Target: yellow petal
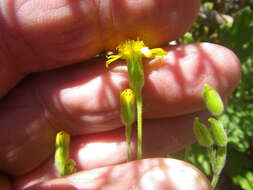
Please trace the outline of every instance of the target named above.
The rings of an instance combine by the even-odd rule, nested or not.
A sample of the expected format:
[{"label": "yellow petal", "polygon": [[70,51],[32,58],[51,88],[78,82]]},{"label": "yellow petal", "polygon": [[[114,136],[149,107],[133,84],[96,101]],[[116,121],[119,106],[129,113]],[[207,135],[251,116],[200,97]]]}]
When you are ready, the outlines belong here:
[{"label": "yellow petal", "polygon": [[152,57],[155,58],[160,59],[165,58],[163,57],[169,53],[167,52],[161,48],[153,48],[155,49],[151,49]]},{"label": "yellow petal", "polygon": [[121,58],[121,55],[111,55],[107,57],[108,60],[106,62],[106,67],[108,67],[110,63],[111,63],[115,61],[120,58]]}]

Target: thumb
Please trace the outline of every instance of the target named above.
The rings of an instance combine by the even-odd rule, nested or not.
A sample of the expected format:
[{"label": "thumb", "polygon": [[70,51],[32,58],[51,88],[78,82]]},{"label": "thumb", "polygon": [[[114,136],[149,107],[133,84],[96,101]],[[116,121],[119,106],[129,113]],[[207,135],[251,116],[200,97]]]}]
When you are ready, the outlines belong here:
[{"label": "thumb", "polygon": [[135,39],[138,37],[148,45],[157,46],[169,41],[177,38],[187,30],[195,19],[198,10],[199,0],[140,0],[136,1],[120,0],[106,0],[102,1],[94,0],[31,0],[27,1],[23,0],[1,0],[0,7],[0,40],[4,42],[0,44],[0,64],[1,68],[0,77],[0,98],[23,77],[30,73],[50,69],[67,65],[83,60],[87,60],[102,51],[114,48],[122,41],[130,38]]}]

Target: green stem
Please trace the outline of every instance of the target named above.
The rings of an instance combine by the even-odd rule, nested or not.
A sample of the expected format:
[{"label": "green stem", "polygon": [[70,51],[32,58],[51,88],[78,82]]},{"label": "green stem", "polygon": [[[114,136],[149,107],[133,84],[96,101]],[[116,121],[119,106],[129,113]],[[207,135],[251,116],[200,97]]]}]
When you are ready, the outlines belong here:
[{"label": "green stem", "polygon": [[207,148],[209,159],[210,161],[213,174],[214,176],[214,172],[216,167],[216,151],[214,147],[215,146],[212,146]]},{"label": "green stem", "polygon": [[131,125],[129,126],[125,126],[125,133],[127,144],[128,159],[127,157],[128,161],[131,161],[132,160],[131,151]]},{"label": "green stem", "polygon": [[211,184],[214,189],[215,188],[217,184],[219,179],[219,175],[215,174],[214,173],[211,181]]},{"label": "green stem", "polygon": [[215,188],[217,184],[221,173],[225,165],[226,159],[226,157],[227,147],[215,147],[213,146],[207,149],[208,151],[209,158],[211,163],[213,176],[211,182],[212,187]]},{"label": "green stem", "polygon": [[133,89],[136,96],[137,112],[137,159],[141,159],[142,157],[142,103],[142,89],[144,85],[144,74],[142,62],[142,58],[140,55],[136,54],[131,57],[132,58],[127,60],[128,66],[128,70],[129,86]]},{"label": "green stem", "polygon": [[211,183],[213,187],[214,188],[215,188],[217,184],[221,173],[225,165],[226,159],[226,157],[227,147],[218,147],[217,150],[216,161],[215,166],[216,166],[214,171],[213,176]]},{"label": "green stem", "polygon": [[189,161],[189,159],[191,155],[192,148],[191,145],[189,145],[185,148],[184,155],[184,159],[187,161]]},{"label": "green stem", "polygon": [[142,157],[142,103],[143,105],[142,100],[142,95],[139,93],[138,93],[136,98],[137,102],[136,100],[137,106],[137,159],[141,159]]}]

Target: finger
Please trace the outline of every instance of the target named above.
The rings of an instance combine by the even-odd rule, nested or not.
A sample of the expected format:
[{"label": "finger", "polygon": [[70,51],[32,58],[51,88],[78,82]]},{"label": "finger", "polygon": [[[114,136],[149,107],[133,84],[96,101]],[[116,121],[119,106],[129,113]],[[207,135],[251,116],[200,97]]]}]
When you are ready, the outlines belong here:
[{"label": "finger", "polygon": [[9,180],[5,175],[1,174],[0,175],[0,184],[1,190],[13,190],[11,188],[11,184]]},{"label": "finger", "polygon": [[199,4],[199,0],[183,0],[171,1],[163,0],[155,1],[151,0],[131,1],[120,1],[114,0],[100,1],[92,0],[88,1],[78,0],[29,0],[31,1],[17,0],[14,1],[2,0],[0,7],[3,11],[0,19],[3,21],[1,34],[3,42],[2,49],[0,46],[0,61],[9,63],[0,66],[6,71],[5,75],[1,75],[0,81],[4,81],[4,83],[0,83],[1,97],[23,77],[27,73],[58,67],[90,58],[104,50],[113,49],[122,41],[128,39],[135,39],[138,37],[143,40],[149,45],[156,46],[177,38],[189,29],[197,14]]},{"label": "finger", "polygon": [[[127,146],[125,141],[124,128],[119,129],[107,132],[90,135],[71,137],[70,158],[74,160],[77,164],[77,170],[79,171],[86,170],[118,164],[125,162],[127,159]],[[157,157],[166,157],[171,153],[179,150],[193,142],[194,136],[192,130],[192,125],[194,117],[198,116],[204,121],[206,117],[206,113],[200,113],[196,114],[192,114],[175,118],[148,120],[144,122],[145,127],[143,130],[143,154],[144,158]],[[50,175],[50,179],[58,176],[56,168],[54,166],[54,159],[52,156],[49,161],[45,162],[34,170],[23,176],[18,178],[19,183],[24,185],[28,183],[27,179],[37,178],[38,179],[47,179]],[[134,128],[133,130],[132,143],[132,152],[133,158],[135,157],[136,137]],[[22,166],[28,168],[32,167],[28,164],[25,166],[23,162]],[[35,157],[27,157],[27,161],[33,159]]]},{"label": "finger", "polygon": [[114,190],[118,189],[125,190],[133,189],[140,190],[157,189],[162,190],[169,189],[178,190],[182,189],[193,190],[212,190],[211,186],[207,179],[198,169],[187,163],[178,160],[157,158],[153,159],[140,160],[121,165],[110,167],[101,168],[89,171],[81,172],[62,178],[46,181],[38,184],[27,186],[16,186],[16,190],[52,190],[50,189],[58,190],[63,189],[68,190],[91,189],[95,190],[106,189]]},{"label": "finger", "polygon": [[[60,130],[64,129],[74,135],[86,134],[111,130],[121,126],[119,116],[118,93],[127,86],[126,72],[115,68],[110,72],[104,68],[104,64],[100,62],[91,62],[90,64],[80,65],[46,73],[37,78],[31,78],[29,82],[25,83],[21,86],[1,104],[0,117],[1,124],[0,133],[2,135],[1,142],[4,146],[0,147],[1,155],[5,155],[0,163],[4,166],[5,170],[15,174],[15,169],[23,172],[26,168],[21,167],[26,160],[27,156],[33,152],[36,162],[28,162],[33,168],[44,160],[53,152],[55,129]],[[160,65],[159,62],[146,64],[147,77],[146,84],[144,91],[144,117],[159,116],[172,116],[195,112],[204,108],[201,95],[201,90],[204,83],[208,83],[220,91],[223,97],[228,96],[239,80],[240,74],[239,61],[232,52],[218,45],[204,44],[200,44],[181,46],[172,48],[168,57]],[[23,169],[17,167],[10,169],[6,169],[5,166],[14,165],[11,163],[15,163]],[[13,126],[11,136],[9,135],[9,126]],[[38,150],[38,144],[46,148]]]}]

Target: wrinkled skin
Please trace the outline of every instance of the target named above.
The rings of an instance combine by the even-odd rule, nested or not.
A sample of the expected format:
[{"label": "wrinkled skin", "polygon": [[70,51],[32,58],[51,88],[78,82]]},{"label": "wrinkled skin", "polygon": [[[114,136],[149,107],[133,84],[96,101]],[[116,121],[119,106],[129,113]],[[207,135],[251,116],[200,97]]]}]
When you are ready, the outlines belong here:
[{"label": "wrinkled skin", "polygon": [[[192,121],[196,115],[203,119],[207,117],[201,95],[202,84],[208,83],[217,89],[225,100],[230,95],[240,78],[239,60],[230,50],[217,45],[205,43],[167,47],[166,42],[176,39],[189,29],[197,15],[199,0],[85,0],[0,0],[0,65],[0,156],[0,187],[4,190],[41,190],[122,189],[146,189],[151,186],[155,189],[211,189],[207,179],[195,167],[183,162],[161,158],[193,142]],[[106,70],[104,58],[91,58],[100,52],[106,50],[113,50],[121,41],[138,37],[151,47],[163,46],[169,53],[163,61],[145,60],[144,64],[146,80],[143,92],[144,100],[144,157],[149,159],[131,162],[126,164],[127,154],[123,127],[119,117],[119,93],[128,86],[125,62],[112,63]],[[54,141],[55,135],[58,130],[66,130],[72,135],[71,156],[77,163],[78,172],[64,178],[58,178],[53,164]],[[183,179],[191,179],[183,183],[179,181]]]}]

